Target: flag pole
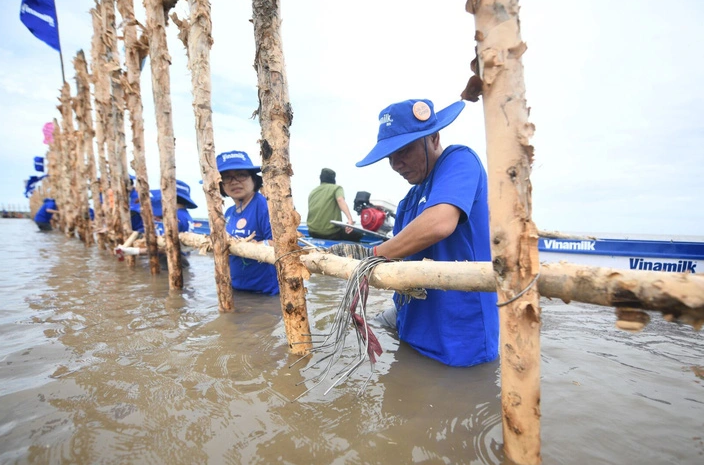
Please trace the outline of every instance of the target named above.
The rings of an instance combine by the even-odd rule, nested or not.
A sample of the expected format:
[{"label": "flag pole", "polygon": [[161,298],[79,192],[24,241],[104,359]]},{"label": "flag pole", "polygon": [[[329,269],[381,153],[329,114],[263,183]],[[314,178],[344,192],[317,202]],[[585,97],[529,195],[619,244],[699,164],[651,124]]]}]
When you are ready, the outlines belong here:
[{"label": "flag pole", "polygon": [[66,82],[65,75],[64,64],[61,45],[59,24],[57,8],[56,5],[56,1],[53,2],[54,8],[54,15],[56,19],[56,26],[57,38],[59,46],[60,61],[61,65],[62,81],[64,83]]}]

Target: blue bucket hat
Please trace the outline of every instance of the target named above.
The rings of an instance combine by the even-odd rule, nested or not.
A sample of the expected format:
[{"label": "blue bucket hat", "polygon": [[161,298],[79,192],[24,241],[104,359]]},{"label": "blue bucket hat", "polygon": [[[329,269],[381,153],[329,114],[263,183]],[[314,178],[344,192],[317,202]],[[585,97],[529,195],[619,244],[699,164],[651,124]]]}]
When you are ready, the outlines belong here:
[{"label": "blue bucket hat", "polygon": [[435,113],[433,104],[430,100],[422,99],[414,99],[392,104],[379,113],[379,128],[377,143],[365,158],[356,163],[357,167],[367,166],[387,157],[398,150],[416,140],[436,132],[452,123],[464,108],[464,101],[455,102],[446,108]]},{"label": "blue bucket hat", "polygon": [[197,208],[197,206],[190,197],[190,188],[188,184],[180,180],[176,180],[177,198],[180,202],[185,205],[187,209],[193,209]]},{"label": "blue bucket hat", "polygon": [[251,170],[257,172],[261,171],[260,166],[254,166],[247,153],[243,151],[231,151],[219,154],[216,159],[217,167],[218,171],[221,172],[231,170]]}]

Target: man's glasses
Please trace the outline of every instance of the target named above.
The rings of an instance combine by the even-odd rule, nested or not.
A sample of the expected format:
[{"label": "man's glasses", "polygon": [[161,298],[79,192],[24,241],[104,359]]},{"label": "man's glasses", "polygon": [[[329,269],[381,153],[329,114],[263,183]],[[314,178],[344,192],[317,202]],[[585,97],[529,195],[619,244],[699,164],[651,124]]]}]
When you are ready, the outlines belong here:
[{"label": "man's glasses", "polygon": [[235,180],[239,181],[237,182],[242,182],[251,177],[251,175],[247,172],[242,172],[240,173],[229,173],[221,176],[222,182],[225,183],[229,183]]}]

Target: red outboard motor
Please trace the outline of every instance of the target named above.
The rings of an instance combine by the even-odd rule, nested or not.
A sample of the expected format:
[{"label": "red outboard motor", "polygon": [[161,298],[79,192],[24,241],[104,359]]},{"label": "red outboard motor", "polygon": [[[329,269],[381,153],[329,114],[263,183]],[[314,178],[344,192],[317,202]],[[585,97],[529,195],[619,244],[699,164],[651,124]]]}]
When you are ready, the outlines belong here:
[{"label": "red outboard motor", "polygon": [[373,231],[378,231],[383,225],[387,215],[382,211],[373,207],[363,209],[360,215],[361,223],[364,228]]},{"label": "red outboard motor", "polygon": [[360,216],[362,227],[367,230],[386,234],[393,230],[395,218],[395,212],[388,206],[380,205],[376,205],[370,202],[370,193],[363,191],[358,191],[354,201],[354,209]]}]

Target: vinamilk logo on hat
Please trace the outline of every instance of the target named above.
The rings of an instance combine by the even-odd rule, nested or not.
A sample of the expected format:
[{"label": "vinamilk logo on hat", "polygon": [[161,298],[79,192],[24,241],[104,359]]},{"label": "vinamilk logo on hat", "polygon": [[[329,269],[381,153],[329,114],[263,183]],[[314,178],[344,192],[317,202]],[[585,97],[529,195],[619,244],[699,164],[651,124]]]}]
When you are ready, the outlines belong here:
[{"label": "vinamilk logo on hat", "polygon": [[387,157],[398,150],[416,140],[436,132],[452,123],[464,108],[464,101],[459,101],[436,113],[432,101],[425,99],[414,99],[392,104],[381,111],[379,115],[379,130],[376,145],[365,158],[356,163],[357,167],[367,166]]},{"label": "vinamilk logo on hat", "polygon": [[256,172],[261,172],[260,166],[254,166],[247,153],[242,151],[231,151],[219,154],[216,158],[217,168],[219,172],[231,170],[256,170]]}]

